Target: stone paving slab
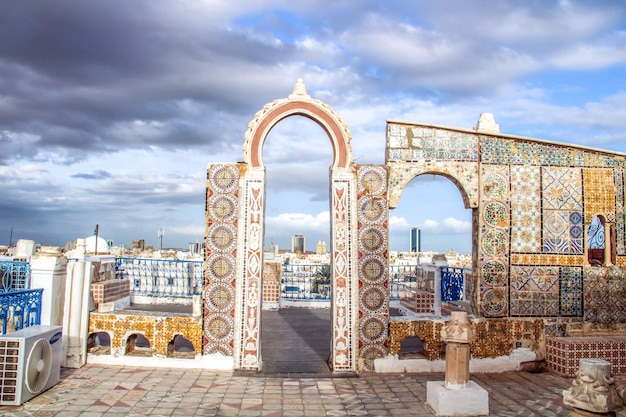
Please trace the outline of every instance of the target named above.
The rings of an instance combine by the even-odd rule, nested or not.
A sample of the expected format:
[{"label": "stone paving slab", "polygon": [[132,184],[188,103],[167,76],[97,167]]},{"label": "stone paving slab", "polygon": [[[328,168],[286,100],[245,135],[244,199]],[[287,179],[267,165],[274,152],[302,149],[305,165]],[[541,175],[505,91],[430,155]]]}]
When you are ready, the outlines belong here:
[{"label": "stone paving slab", "polygon": [[[425,403],[427,381],[443,380],[444,374],[364,374],[351,378],[298,378],[251,375],[240,376],[233,372],[222,372],[197,369],[142,368],[89,365],[77,370],[63,369],[61,383],[21,406],[0,406],[0,416],[74,417],[137,416],[269,416],[279,417],[300,416],[368,416],[421,417],[435,415]],[[571,408],[562,403],[562,390],[571,387],[571,380],[549,373],[533,374],[521,373],[475,374],[471,378],[489,392],[490,416],[569,416]],[[620,411],[617,416],[626,417],[626,411]]]}]

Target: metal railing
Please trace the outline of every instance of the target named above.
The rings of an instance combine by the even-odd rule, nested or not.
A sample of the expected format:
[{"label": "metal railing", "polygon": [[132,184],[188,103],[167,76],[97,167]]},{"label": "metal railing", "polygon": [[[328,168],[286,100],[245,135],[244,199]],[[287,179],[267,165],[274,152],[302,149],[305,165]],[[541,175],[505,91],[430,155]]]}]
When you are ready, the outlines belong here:
[{"label": "metal railing", "polygon": [[131,283],[131,294],[149,296],[189,297],[202,294],[204,281],[203,272],[203,261],[168,260],[139,258],[116,258],[116,278],[129,278]]},{"label": "metal railing", "polygon": [[317,301],[330,300],[331,296],[330,273],[330,265],[326,264],[284,264],[282,267],[281,275],[280,296],[284,299]]},{"label": "metal railing", "polygon": [[0,293],[29,289],[30,287],[30,279],[31,273],[29,261],[4,260],[0,260]]},{"label": "metal railing", "polygon": [[441,267],[441,301],[445,302],[454,301],[460,301],[464,300],[464,268],[446,267]]},{"label": "metal railing", "polygon": [[401,297],[401,293],[406,290],[410,290],[414,291],[425,286],[424,280],[425,278],[424,270],[420,267],[416,265],[389,265],[390,300],[399,300]]},{"label": "metal railing", "polygon": [[2,323],[2,334],[19,330],[31,326],[41,324],[41,310],[43,289],[35,289],[33,290],[23,290],[0,293],[0,320]]}]

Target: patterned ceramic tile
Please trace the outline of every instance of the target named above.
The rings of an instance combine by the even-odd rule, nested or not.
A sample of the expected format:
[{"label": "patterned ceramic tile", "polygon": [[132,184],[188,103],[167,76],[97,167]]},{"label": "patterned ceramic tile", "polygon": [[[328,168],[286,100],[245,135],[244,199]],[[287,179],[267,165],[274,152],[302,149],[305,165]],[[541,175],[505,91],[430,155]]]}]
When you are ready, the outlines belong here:
[{"label": "patterned ceramic tile", "polygon": [[510,280],[511,296],[511,316],[558,316],[559,312],[559,267],[537,266],[511,266],[511,276]]},{"label": "patterned ceramic tile", "polygon": [[616,212],[616,250],[618,255],[626,255],[626,211],[625,213],[626,188],[624,182],[624,171],[619,169],[614,170],[616,193],[616,204],[615,208]]},{"label": "patterned ceramic tile", "polygon": [[560,316],[582,316],[583,307],[582,302],[582,268],[578,267],[560,267]]},{"label": "patterned ceramic tile", "polygon": [[612,170],[607,168],[603,169],[597,168],[588,168],[583,170],[584,189],[585,197],[585,223],[590,223],[596,215],[601,214],[610,219],[615,219],[615,189],[614,176]]},{"label": "patterned ceramic tile", "polygon": [[543,253],[560,253],[583,254],[583,233],[582,214],[576,211],[552,210],[544,210],[543,237]]},{"label": "patterned ceramic tile", "polygon": [[541,248],[541,194],[540,171],[539,167],[527,166],[511,166],[511,252],[540,252]]}]

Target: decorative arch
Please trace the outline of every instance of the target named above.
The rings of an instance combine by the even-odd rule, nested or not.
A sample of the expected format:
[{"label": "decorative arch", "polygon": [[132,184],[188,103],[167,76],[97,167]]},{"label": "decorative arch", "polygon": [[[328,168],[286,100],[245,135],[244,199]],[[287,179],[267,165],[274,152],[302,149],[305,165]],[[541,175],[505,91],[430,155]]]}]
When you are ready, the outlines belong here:
[{"label": "decorative arch", "polygon": [[[401,182],[398,183],[397,188],[397,200],[395,197],[393,208],[397,207],[402,194],[409,182],[421,175],[436,175],[441,176],[451,181],[455,185],[461,196],[466,209],[473,208],[472,203],[468,194],[466,187],[458,178],[447,172],[443,172],[434,170],[429,170],[427,169],[422,172],[414,171],[409,175],[402,177]],[[391,209],[391,202],[390,207]]]},{"label": "decorative arch", "polygon": [[[262,159],[263,145],[271,129],[284,119],[291,116],[303,116],[318,124],[328,136],[333,149],[333,159],[330,170],[331,275],[332,289],[331,306],[332,328],[330,365],[335,373],[356,371],[357,341],[355,326],[358,316],[357,302],[358,296],[357,256],[356,175],[350,142],[352,136],[346,125],[330,106],[318,100],[311,99],[300,78],[288,98],[276,100],[264,106],[248,125],[243,147],[243,162],[235,165],[216,164],[209,167],[207,186],[207,260],[209,276],[206,286],[220,294],[234,293],[232,303],[221,305],[217,298],[208,293],[205,305],[204,331],[206,338],[204,349],[205,354],[222,354],[233,357],[235,368],[257,370],[262,367],[260,328],[262,309],[263,246],[264,240],[266,172]],[[233,207],[232,215],[222,215],[224,210],[217,210],[218,199],[226,199],[230,202],[221,206]],[[223,238],[217,239],[218,234],[228,230],[230,244],[226,245]],[[227,278],[232,271],[234,283]],[[220,268],[211,267],[219,262]]]},{"label": "decorative arch", "polygon": [[334,156],[331,169],[343,168],[347,169],[352,163],[351,134],[347,126],[332,108],[319,100],[313,99],[308,95],[302,79],[298,79],[292,94],[286,99],[276,100],[264,106],[255,116],[248,126],[243,147],[244,161],[252,168],[259,168],[263,166],[262,156],[263,146],[266,139],[272,128],[285,118],[298,115],[308,118],[319,125],[328,136],[332,144]]}]

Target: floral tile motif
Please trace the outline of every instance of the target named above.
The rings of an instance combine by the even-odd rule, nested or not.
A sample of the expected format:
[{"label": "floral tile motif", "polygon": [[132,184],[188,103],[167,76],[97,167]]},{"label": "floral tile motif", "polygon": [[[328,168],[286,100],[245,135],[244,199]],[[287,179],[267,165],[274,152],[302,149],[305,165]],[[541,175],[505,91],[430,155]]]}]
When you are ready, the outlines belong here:
[{"label": "floral tile motif", "polygon": [[540,171],[539,167],[527,166],[511,166],[511,252],[540,252],[541,248],[541,198]]},{"label": "floral tile motif", "polygon": [[511,316],[558,316],[559,312],[559,267],[535,266],[511,266],[511,276],[510,280],[511,296]]},{"label": "floral tile motif", "polygon": [[615,187],[613,170],[609,168],[588,168],[583,170],[583,174],[585,198],[585,223],[590,223],[596,215],[601,214],[605,216],[609,219],[615,219]]},{"label": "floral tile motif", "polygon": [[542,167],[542,182],[543,188],[542,192],[543,198],[543,210],[549,210],[582,211],[582,182],[580,169],[571,168],[549,167]]}]

